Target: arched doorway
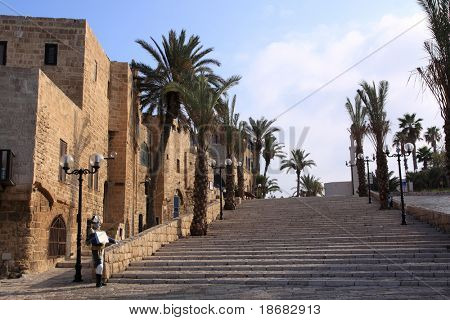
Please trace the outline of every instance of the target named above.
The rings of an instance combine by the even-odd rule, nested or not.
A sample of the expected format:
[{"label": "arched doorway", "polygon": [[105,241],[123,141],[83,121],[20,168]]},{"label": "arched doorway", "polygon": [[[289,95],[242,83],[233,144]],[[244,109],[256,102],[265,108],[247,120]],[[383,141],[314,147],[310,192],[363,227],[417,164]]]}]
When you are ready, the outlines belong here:
[{"label": "arched doorway", "polygon": [[48,252],[50,257],[56,257],[65,256],[66,252],[66,235],[67,237],[66,225],[62,216],[58,215],[52,222],[50,227],[49,238],[49,248]]},{"label": "arched doorway", "polygon": [[179,217],[180,213],[180,209],[183,204],[183,199],[181,191],[178,189],[177,189],[174,196],[173,203],[173,218],[175,218]]}]

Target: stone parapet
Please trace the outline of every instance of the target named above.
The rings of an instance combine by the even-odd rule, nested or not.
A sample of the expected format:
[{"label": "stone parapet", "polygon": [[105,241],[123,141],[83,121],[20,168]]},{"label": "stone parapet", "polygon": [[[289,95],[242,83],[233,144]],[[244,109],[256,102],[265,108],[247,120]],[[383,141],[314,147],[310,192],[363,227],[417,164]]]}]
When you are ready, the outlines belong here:
[{"label": "stone parapet", "polygon": [[[450,233],[450,215],[446,213],[418,206],[413,205],[409,205],[405,202],[405,209],[406,213],[413,216],[419,220],[427,223],[446,233]],[[393,207],[396,209],[401,210],[401,204],[400,200],[394,199],[393,203]],[[371,191],[372,197],[378,201],[379,197],[378,193]]]},{"label": "stone parapet", "polygon": [[[105,279],[109,279],[112,274],[116,274],[125,270],[131,262],[138,261],[147,256],[150,256],[158,250],[164,245],[175,241],[182,237],[186,237],[190,235],[190,228],[193,217],[192,212],[181,216],[175,219],[148,229],[115,245],[113,245],[105,249],[105,256],[104,273]],[[213,201],[208,205],[207,218],[208,224],[216,220],[219,215],[220,205],[218,201]]]}]

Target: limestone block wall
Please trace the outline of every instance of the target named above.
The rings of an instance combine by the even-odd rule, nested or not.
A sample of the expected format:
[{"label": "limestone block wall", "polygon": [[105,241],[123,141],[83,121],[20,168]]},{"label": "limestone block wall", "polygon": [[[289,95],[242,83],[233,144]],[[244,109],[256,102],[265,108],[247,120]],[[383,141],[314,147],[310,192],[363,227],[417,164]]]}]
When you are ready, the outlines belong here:
[{"label": "limestone block wall", "polygon": [[33,156],[35,145],[34,141],[36,117],[38,86],[38,70],[25,69],[12,67],[1,67],[0,72],[0,109],[2,113],[0,120],[0,148],[12,150],[15,155],[13,173],[13,179],[17,185],[0,189],[0,256],[4,253],[10,253],[13,259],[13,263],[17,269],[29,269],[27,259],[32,253],[27,249],[27,245],[32,239],[30,231],[27,227],[31,220],[30,203],[34,169],[33,165],[30,160]]},{"label": "limestone block wall", "polygon": [[[82,106],[83,96],[84,49],[85,43],[86,21],[79,19],[68,19],[36,18],[0,15],[0,41],[7,41],[7,66],[29,68],[41,68],[50,79],[78,106]],[[54,43],[58,44],[58,61],[57,66],[44,64],[45,43]]]},{"label": "limestone block wall", "polygon": [[[178,218],[153,227],[146,230],[137,235],[105,249],[105,257],[104,274],[106,279],[110,278],[113,274],[117,274],[124,271],[128,267],[131,262],[138,261],[144,257],[149,256],[161,248],[161,246],[175,241],[182,237],[189,236],[193,214],[182,214]],[[208,206],[208,210],[207,219],[209,223],[217,219],[219,212],[219,204],[216,200]]]},{"label": "limestone block wall", "polygon": [[142,221],[145,226],[146,199],[144,182],[147,175],[147,167],[142,161],[141,153],[147,141],[147,129],[141,122],[141,113],[133,92],[133,76],[128,63],[112,62],[111,67],[110,94],[109,127],[109,150],[118,152],[116,160],[111,162],[111,166],[108,169],[108,190],[104,220],[109,223],[122,223],[126,226],[124,236],[130,236],[138,232],[139,224],[139,215],[142,215]]}]

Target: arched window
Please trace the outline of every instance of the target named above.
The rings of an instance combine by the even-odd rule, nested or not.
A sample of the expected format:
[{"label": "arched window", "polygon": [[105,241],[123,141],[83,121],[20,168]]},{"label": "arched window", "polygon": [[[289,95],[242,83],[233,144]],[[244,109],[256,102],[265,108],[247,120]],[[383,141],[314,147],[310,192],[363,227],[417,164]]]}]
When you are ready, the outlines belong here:
[{"label": "arched window", "polygon": [[149,150],[148,146],[144,141],[141,145],[141,154],[140,156],[141,160],[141,164],[145,166],[149,166]]},{"label": "arched window", "polygon": [[52,222],[50,227],[49,242],[49,257],[54,257],[65,256],[66,250],[66,225],[61,215],[58,215]]}]

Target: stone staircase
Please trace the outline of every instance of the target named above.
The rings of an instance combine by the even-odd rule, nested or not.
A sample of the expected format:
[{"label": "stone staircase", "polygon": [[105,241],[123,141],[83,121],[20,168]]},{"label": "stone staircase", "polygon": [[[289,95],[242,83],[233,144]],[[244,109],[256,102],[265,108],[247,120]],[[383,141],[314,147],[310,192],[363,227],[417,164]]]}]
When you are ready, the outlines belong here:
[{"label": "stone staircase", "polygon": [[225,220],[213,223],[207,236],[184,238],[162,248],[154,255],[132,263],[124,273],[112,275],[111,282],[131,284],[183,284],[192,285],[213,284],[297,287],[312,286],[319,287],[424,286],[431,288],[450,286],[450,236],[437,231],[428,225],[408,217],[408,226],[401,226],[400,212],[396,210],[379,211],[377,204],[368,205],[366,198],[344,197],[327,198],[307,198],[245,201],[237,211],[225,211]]},{"label": "stone staircase", "polygon": [[[86,248],[82,248],[81,257],[82,271],[82,275],[83,279],[87,280],[91,280],[94,278],[92,272],[93,274],[93,264],[92,260],[91,251]],[[72,271],[75,267],[76,261],[76,255],[74,255],[74,256],[70,258],[63,261],[58,262],[55,267],[58,268],[71,269]]]}]

